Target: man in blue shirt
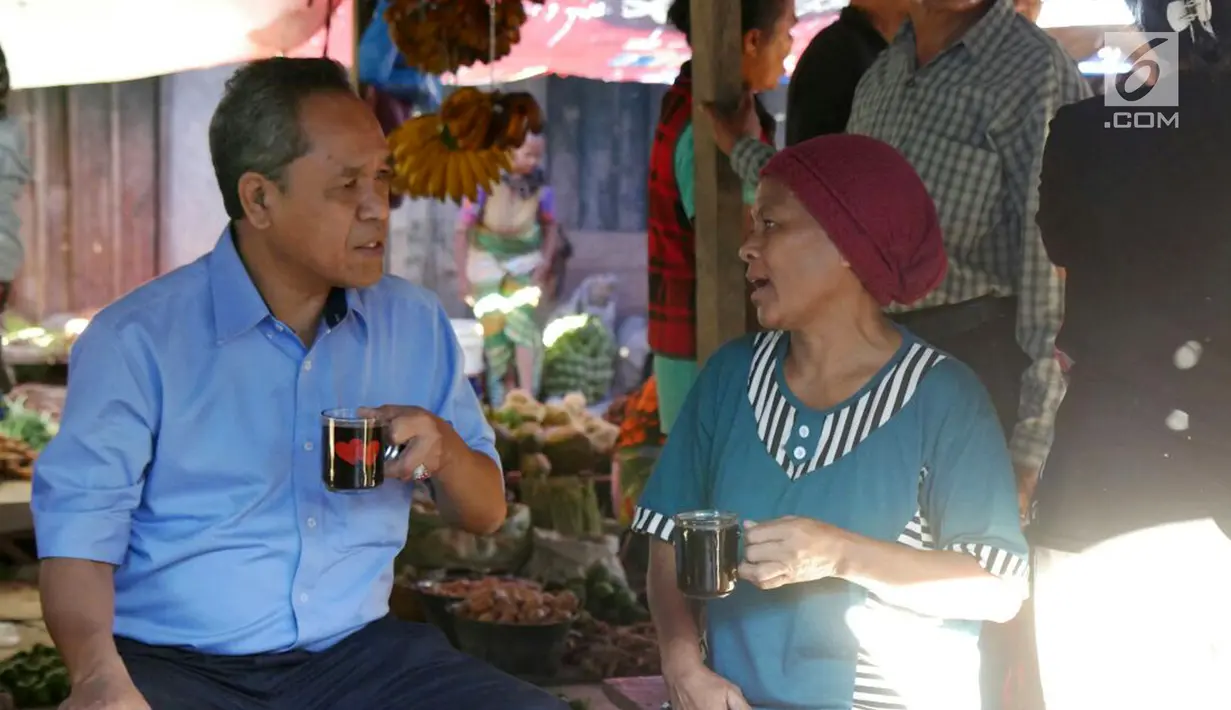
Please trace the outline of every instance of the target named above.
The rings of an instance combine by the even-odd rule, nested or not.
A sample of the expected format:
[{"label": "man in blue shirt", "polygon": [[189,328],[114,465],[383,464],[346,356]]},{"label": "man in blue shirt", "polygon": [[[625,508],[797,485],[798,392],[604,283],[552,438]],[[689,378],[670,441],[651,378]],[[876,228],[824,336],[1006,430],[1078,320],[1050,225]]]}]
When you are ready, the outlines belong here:
[{"label": "man in blue shirt", "polygon": [[[559,710],[563,702],[453,650],[435,629],[388,618],[393,559],[405,541],[415,470],[430,472],[441,512],[466,531],[489,533],[502,523],[506,503],[493,438],[463,372],[460,350],[447,317],[434,296],[382,272],[389,196],[389,154],[377,119],[351,91],[345,70],[329,60],[276,58],[247,65],[233,76],[210,124],[210,152],[231,224],[210,254],[134,291],[99,313],[72,350],[70,387],[60,433],[40,458],[32,504],[42,566],[41,589],[47,625],[69,668],[74,688],[67,710],[248,710],[376,710],[410,708]],[[400,402],[379,412],[392,420],[395,440],[415,442],[377,489],[346,496],[325,491],[321,475],[320,411],[376,404]]]}]

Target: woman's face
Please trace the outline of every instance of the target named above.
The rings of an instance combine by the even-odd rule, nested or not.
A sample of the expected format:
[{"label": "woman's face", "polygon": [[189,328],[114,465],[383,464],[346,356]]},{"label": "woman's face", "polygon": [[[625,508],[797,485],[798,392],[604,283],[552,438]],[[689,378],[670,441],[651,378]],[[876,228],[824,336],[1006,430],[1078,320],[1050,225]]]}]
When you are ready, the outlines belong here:
[{"label": "woman's face", "polygon": [[746,275],[754,289],[751,297],[760,324],[767,329],[788,330],[800,328],[834,297],[862,286],[824,230],[787,187],[772,178],[763,178],[759,184],[752,212],[752,230],[738,253],[747,266]]},{"label": "woman's face", "polygon": [[744,81],[750,90],[756,92],[768,91],[777,87],[785,72],[784,64],[791,51],[793,42],[791,32],[796,23],[794,1],[780,1],[781,11],[770,32],[755,29],[745,33],[743,39],[743,57],[742,68]]}]

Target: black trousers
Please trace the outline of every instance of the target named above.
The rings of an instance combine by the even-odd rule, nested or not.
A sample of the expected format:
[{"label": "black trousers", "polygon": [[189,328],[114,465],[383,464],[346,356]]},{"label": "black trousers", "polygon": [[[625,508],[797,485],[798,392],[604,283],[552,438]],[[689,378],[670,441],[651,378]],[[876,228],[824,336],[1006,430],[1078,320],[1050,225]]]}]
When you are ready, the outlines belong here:
[{"label": "black trousers", "polygon": [[[1007,437],[1016,424],[1022,376],[1030,361],[1016,341],[1016,299],[985,297],[964,303],[927,309],[895,316],[897,321],[928,342],[963,362],[978,375],[989,392]],[[1001,710],[1008,680],[1023,647],[1021,636],[1022,623],[1015,620],[1006,624],[984,623],[980,642],[981,654],[983,710]]]},{"label": "black trousers", "polygon": [[568,710],[565,702],[547,692],[516,679],[454,649],[436,627],[388,618],[375,622],[325,652],[314,653],[302,651],[244,656],[214,656],[181,649],[152,646],[117,637],[117,647],[135,684],[155,710]]}]

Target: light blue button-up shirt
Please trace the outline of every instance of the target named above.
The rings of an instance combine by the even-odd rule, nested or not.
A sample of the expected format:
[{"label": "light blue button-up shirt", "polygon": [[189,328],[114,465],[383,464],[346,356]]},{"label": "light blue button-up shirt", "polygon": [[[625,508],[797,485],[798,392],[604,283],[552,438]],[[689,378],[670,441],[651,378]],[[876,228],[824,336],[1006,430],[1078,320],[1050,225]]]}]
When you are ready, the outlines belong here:
[{"label": "light blue button-up shirt", "polygon": [[368,493],[327,493],[321,479],[321,410],[334,407],[418,405],[449,421],[469,445],[497,460],[492,433],[464,373],[462,354],[448,318],[434,295],[388,275],[372,288],[334,292],[313,347],[305,348],[290,328],[274,319],[249,277],[228,230],[209,255],[135,290],[99,313],[72,349],[69,390],[59,433],[36,462],[32,505],[40,557],[87,559],[116,565],[116,634],[151,644],[187,647],[210,653],[239,654],[326,648],[388,612],[393,559],[406,541],[412,485],[393,480]]}]

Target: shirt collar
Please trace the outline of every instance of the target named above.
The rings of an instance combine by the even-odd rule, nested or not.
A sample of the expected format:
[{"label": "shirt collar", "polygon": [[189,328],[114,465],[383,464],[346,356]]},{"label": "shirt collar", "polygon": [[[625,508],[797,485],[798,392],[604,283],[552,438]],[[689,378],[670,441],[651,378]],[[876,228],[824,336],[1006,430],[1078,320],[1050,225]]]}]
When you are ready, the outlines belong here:
[{"label": "shirt collar", "polygon": [[[231,228],[227,227],[222,234],[207,260],[214,312],[214,324],[217,341],[222,343],[241,335],[272,315],[252,280],[238,253]],[[335,288],[329,295],[322,314],[325,325],[332,329],[343,321],[349,312],[353,312],[362,320],[362,298],[352,289]]]},{"label": "shirt collar", "polygon": [[[1002,39],[1017,19],[1012,0],[992,0],[991,4],[984,16],[964,33],[952,46],[964,46],[976,59],[993,56]],[[895,41],[905,44],[913,55],[915,44],[915,36],[913,26],[909,18],[903,25]]]}]

